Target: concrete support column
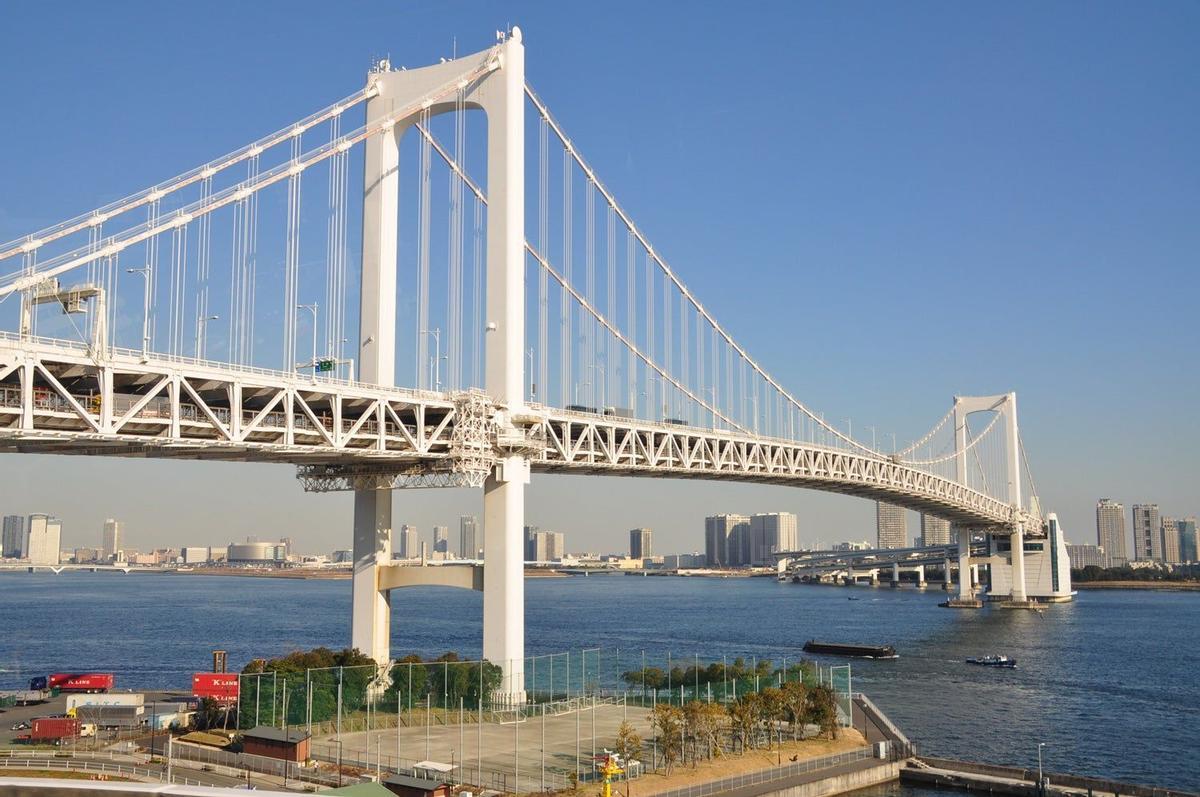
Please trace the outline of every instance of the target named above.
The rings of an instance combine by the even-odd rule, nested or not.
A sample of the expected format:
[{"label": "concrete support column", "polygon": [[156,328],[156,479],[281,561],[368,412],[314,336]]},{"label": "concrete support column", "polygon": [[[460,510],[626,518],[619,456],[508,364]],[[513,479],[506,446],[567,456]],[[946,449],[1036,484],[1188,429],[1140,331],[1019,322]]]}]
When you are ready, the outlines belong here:
[{"label": "concrete support column", "polygon": [[900,585],[900,575],[899,564],[894,562],[892,565],[891,582],[891,586],[897,589]]},{"label": "concrete support column", "polygon": [[973,598],[972,581],[970,559],[971,531],[965,528],[959,528],[958,533],[959,598],[963,600],[969,600]]},{"label": "concrete support column", "polygon": [[484,558],[483,654],[485,659],[504,668],[504,678],[499,692],[517,704],[524,700],[523,665],[524,661],[524,489],[529,480],[529,465],[527,460],[515,456],[504,459],[485,483],[483,504]]},{"label": "concrete support column", "polygon": [[944,560],[943,567],[944,568],[943,575],[943,590],[948,592],[952,590],[952,568],[951,561],[948,557]]},{"label": "concrete support column", "polygon": [[1012,586],[1011,601],[1022,604],[1027,598],[1023,551],[1023,525],[1018,523],[1015,527],[1011,539],[1011,554]]},{"label": "concrete support column", "polygon": [[392,497],[390,489],[366,489],[354,491],[354,517],[351,645],[374,659],[378,665],[390,661],[390,596],[379,590],[379,566],[391,562]]},{"label": "concrete support column", "polygon": [[919,565],[916,567],[917,587],[922,589],[927,586],[925,575],[925,569],[924,565]]}]

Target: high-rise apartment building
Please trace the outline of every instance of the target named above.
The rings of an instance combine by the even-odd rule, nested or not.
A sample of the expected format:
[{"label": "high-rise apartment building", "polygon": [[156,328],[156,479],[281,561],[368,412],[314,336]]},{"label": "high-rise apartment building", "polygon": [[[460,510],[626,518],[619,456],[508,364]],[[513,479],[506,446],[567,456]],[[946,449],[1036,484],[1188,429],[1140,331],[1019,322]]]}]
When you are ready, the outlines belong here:
[{"label": "high-rise apartment building", "polygon": [[1096,512],[1097,546],[1105,551],[1106,567],[1122,567],[1128,562],[1124,509],[1122,504],[1103,497],[1097,504]]},{"label": "high-rise apartment building", "polygon": [[433,530],[433,552],[445,554],[449,552],[449,528],[446,526],[435,526]]},{"label": "high-rise apartment building", "polygon": [[1195,517],[1177,520],[1180,539],[1180,560],[1185,563],[1193,563],[1200,562],[1200,536],[1198,536],[1197,521]]},{"label": "high-rise apartment building", "polygon": [[748,564],[752,566],[765,566],[774,564],[775,560],[772,553],[798,550],[798,526],[796,514],[786,513],[763,513],[752,516],[749,521],[749,534],[750,548],[748,560],[738,564]]},{"label": "high-rise apartment building", "polygon": [[563,533],[537,530],[537,527],[529,526],[525,546],[525,560],[531,562],[548,562],[561,560],[565,554],[565,537]]},{"label": "high-rise apartment building", "polygon": [[[732,567],[749,562],[749,517],[744,515],[722,514],[708,517],[705,521],[705,548],[706,566],[712,568]],[[743,559],[743,539],[745,543],[745,555]]]},{"label": "high-rise apartment building", "polygon": [[116,551],[120,549],[121,523],[114,519],[110,518],[105,520],[102,535],[101,556],[104,561],[110,561],[115,555]]},{"label": "high-rise apartment building", "polygon": [[1159,508],[1157,504],[1136,504],[1132,507],[1134,552],[1135,559],[1140,560],[1162,561],[1163,557],[1162,544],[1162,532]]},{"label": "high-rise apartment building", "polygon": [[466,516],[460,516],[460,540],[459,557],[466,559],[473,559],[482,558],[482,540],[479,533],[477,517],[471,515]]},{"label": "high-rise apartment building", "polygon": [[902,507],[877,500],[877,548],[907,548],[907,510]]},{"label": "high-rise apartment building", "polygon": [[1180,533],[1177,518],[1162,518],[1162,543],[1163,561],[1167,564],[1178,564],[1182,561],[1181,556]]},{"label": "high-rise apartment building", "polygon": [[25,533],[24,518],[18,515],[8,515],[3,518],[2,538],[0,538],[0,556],[7,558],[24,558]]},{"label": "high-rise apartment building", "polygon": [[397,543],[394,547],[393,553],[400,558],[405,559],[413,559],[421,556],[421,545],[419,533],[416,527],[405,524],[401,527]]},{"label": "high-rise apartment building", "polygon": [[921,514],[921,533],[922,545],[926,546],[945,545],[951,544],[951,525],[949,520],[928,515]]},{"label": "high-rise apartment building", "polygon": [[652,549],[652,530],[649,528],[639,528],[630,530],[629,535],[629,554],[630,558],[639,559],[647,558],[653,556]]},{"label": "high-rise apartment building", "polygon": [[57,518],[43,514],[31,514],[28,519],[28,527],[25,546],[26,556],[31,564],[46,565],[58,565],[60,561],[61,535],[61,521]]}]

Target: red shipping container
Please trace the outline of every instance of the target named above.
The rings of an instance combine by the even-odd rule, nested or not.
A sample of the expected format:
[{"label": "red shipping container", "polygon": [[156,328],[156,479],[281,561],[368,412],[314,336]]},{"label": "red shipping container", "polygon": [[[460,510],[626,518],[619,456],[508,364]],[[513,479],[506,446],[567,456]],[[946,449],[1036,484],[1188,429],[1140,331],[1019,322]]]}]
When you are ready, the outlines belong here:
[{"label": "red shipping container", "polygon": [[79,735],[82,723],[79,719],[67,717],[42,717],[44,718],[34,718],[29,736],[32,741],[55,740],[74,737]]},{"label": "red shipping container", "polygon": [[[114,686],[114,675],[107,673],[85,673],[70,675],[66,680],[59,683],[58,687],[62,692],[106,692]],[[51,676],[52,679],[58,676]]]},{"label": "red shipping container", "polygon": [[239,695],[239,678],[238,674],[214,673],[195,673],[193,677],[193,695],[198,698],[210,697],[221,703],[233,704],[237,702]]}]

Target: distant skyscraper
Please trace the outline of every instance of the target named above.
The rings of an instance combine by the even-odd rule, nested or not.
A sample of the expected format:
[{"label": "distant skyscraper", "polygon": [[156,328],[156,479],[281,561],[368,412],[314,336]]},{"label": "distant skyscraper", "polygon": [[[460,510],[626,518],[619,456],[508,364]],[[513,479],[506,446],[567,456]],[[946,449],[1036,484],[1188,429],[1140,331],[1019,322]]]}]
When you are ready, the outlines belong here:
[{"label": "distant skyscraper", "polygon": [[444,554],[449,552],[449,528],[446,526],[435,526],[433,531],[434,535],[433,551],[436,553],[442,553]]},{"label": "distant skyscraper", "polygon": [[630,558],[641,559],[652,556],[652,530],[648,528],[639,528],[630,530],[629,535],[630,540],[629,545],[629,554]]},{"label": "distant skyscraper", "polygon": [[1177,519],[1173,518],[1162,518],[1162,543],[1163,561],[1168,564],[1181,564],[1181,557],[1180,532]]},{"label": "distant skyscraper", "polygon": [[1123,505],[1105,498],[1097,502],[1096,513],[1097,545],[1105,551],[1106,567],[1123,567],[1128,561],[1125,520]]},{"label": "distant skyscraper", "polygon": [[548,562],[561,560],[565,554],[565,535],[559,532],[547,531],[541,531],[532,526],[526,528],[530,530],[526,540],[525,560],[532,562]]},{"label": "distant skyscraper", "polygon": [[1162,561],[1163,557],[1162,544],[1162,532],[1159,508],[1157,504],[1144,505],[1136,504],[1132,507],[1133,523],[1134,551],[1135,559],[1144,560]]},{"label": "distant skyscraper", "polygon": [[949,520],[922,514],[921,519],[921,530],[922,546],[947,545],[951,544],[951,525]]},{"label": "distant skyscraper", "polygon": [[466,559],[481,558],[482,541],[478,533],[478,523],[475,515],[460,516],[460,540],[459,557]]},{"label": "distant skyscraper", "polygon": [[101,558],[105,561],[111,560],[120,546],[121,525],[119,521],[110,518],[105,520],[102,535]]},{"label": "distant skyscraper", "polygon": [[44,514],[31,514],[28,520],[28,529],[25,548],[26,556],[31,564],[56,565],[60,564],[61,532],[61,520]]},{"label": "distant skyscraper", "polygon": [[753,515],[750,519],[749,526],[750,551],[748,563],[753,566],[773,565],[775,560],[772,554],[778,551],[794,551],[798,549],[797,532],[797,517],[792,513],[766,513]]},{"label": "distant skyscraper", "polygon": [[1198,536],[1197,521],[1194,516],[1177,521],[1180,538],[1180,558],[1183,563],[1194,563],[1200,561],[1200,536]]},{"label": "distant skyscraper", "polygon": [[24,554],[25,536],[24,517],[17,515],[8,515],[3,518],[2,540],[0,540],[0,556],[7,558],[22,558]]},{"label": "distant skyscraper", "polygon": [[877,548],[907,548],[907,510],[902,507],[877,500]]},{"label": "distant skyscraper", "polygon": [[398,550],[394,550],[394,554],[405,559],[413,559],[421,556],[421,544],[418,530],[414,527],[409,525],[403,525],[400,529]]},{"label": "distant skyscraper", "polygon": [[[722,514],[708,517],[705,522],[705,548],[706,566],[712,568],[732,567],[749,562],[749,517],[744,515]],[[742,540],[746,543],[743,557]]]}]

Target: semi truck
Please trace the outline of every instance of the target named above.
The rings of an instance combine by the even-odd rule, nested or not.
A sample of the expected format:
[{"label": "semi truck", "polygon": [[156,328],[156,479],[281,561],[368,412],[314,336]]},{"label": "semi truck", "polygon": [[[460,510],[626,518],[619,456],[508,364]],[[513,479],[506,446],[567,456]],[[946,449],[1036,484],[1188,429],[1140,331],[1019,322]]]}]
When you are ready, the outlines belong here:
[{"label": "semi truck", "polygon": [[58,690],[62,692],[74,692],[97,693],[106,692],[113,687],[115,680],[114,674],[109,673],[56,673],[46,676],[39,676],[30,680],[30,690]]}]

